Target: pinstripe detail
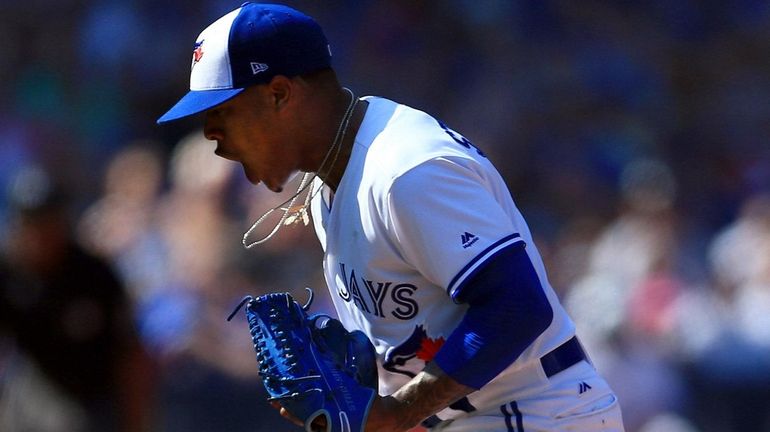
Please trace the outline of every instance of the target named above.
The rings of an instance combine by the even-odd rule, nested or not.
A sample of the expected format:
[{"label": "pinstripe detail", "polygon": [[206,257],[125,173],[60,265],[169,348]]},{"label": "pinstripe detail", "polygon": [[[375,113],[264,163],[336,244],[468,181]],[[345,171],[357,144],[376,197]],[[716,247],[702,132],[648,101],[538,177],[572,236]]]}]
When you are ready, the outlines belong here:
[{"label": "pinstripe detail", "polygon": [[523,242],[519,233],[515,233],[502,238],[491,245],[479,254],[463,267],[450,282],[447,288],[447,293],[451,295],[480,265],[496,253],[510,245],[519,242]]},{"label": "pinstripe detail", "polygon": [[508,410],[508,409],[507,405],[501,405],[500,408],[501,413],[504,415],[505,422],[507,429],[508,432],[515,432],[515,429],[513,428],[512,421],[512,415]]}]

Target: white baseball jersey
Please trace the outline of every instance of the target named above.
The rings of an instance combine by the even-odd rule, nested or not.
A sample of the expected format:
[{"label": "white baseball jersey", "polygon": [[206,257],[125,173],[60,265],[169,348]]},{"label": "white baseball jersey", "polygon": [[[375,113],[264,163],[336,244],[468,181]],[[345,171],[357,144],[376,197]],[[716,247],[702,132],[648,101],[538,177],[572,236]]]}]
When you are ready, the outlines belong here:
[{"label": "white baseball jersey", "polygon": [[[349,330],[359,329],[367,334],[377,350],[381,396],[393,393],[421,371],[462,319],[468,306],[455,303],[450,295],[463,288],[464,281],[496,251],[523,241],[553,311],[553,322],[510,366],[482,388],[468,396],[468,401],[479,411],[517,399],[533,391],[522,377],[542,356],[574,336],[574,325],[564,311],[547,279],[543,264],[525,221],[516,207],[504,182],[494,167],[468,140],[425,113],[383,98],[367,97],[369,106],[357,135],[345,173],[333,198],[327,186],[313,198],[312,213],[316,232],[324,250],[324,273],[340,320]],[[465,412],[448,408],[437,415],[443,419],[464,416]],[[317,179],[314,187],[322,187]]]}]

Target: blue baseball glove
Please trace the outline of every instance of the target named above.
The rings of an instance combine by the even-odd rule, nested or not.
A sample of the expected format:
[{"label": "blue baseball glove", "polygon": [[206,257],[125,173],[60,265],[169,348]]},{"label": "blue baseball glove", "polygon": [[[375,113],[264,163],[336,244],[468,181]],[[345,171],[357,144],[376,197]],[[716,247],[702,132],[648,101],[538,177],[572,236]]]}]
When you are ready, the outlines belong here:
[{"label": "blue baseball glove", "polygon": [[[304,422],[305,431],[344,432],[363,432],[369,410],[377,392],[376,354],[373,346],[362,331],[348,332],[339,321],[326,315],[306,316],[313,297],[311,290],[310,298],[305,306],[300,305],[287,293],[273,293],[254,298],[250,296],[245,297],[229,317],[228,321],[244,306],[259,365],[259,373],[270,396],[269,401],[278,401],[291,415]],[[325,421],[320,421],[320,417],[325,417]]]}]

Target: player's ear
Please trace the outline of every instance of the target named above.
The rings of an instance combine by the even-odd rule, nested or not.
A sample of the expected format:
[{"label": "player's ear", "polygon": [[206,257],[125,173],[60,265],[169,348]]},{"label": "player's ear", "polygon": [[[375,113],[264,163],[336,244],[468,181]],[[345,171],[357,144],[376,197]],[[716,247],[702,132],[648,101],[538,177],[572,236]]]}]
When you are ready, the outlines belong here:
[{"label": "player's ear", "polygon": [[279,110],[283,109],[288,103],[292,95],[292,81],[284,75],[276,75],[268,84],[268,91],[271,105],[274,109]]}]

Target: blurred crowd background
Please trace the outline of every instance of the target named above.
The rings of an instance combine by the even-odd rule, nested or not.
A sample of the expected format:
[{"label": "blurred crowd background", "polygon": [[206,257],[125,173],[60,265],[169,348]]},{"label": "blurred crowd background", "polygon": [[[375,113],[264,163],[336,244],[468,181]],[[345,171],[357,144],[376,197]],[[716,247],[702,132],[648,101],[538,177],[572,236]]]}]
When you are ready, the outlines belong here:
[{"label": "blurred crowd background", "polygon": [[[770,431],[770,3],[762,0],[586,1],[552,0],[300,0],[285,2],[315,17],[327,31],[340,80],[360,95],[381,95],[433,113],[481,147],[502,172],[543,253],[552,283],[578,325],[578,334],[620,398],[628,432]],[[266,210],[286,199],[248,184],[238,165],[216,158],[197,117],[160,127],[154,121],[187,90],[192,43],[204,26],[241,4],[231,0],[8,0],[0,17],[0,296],[0,431],[152,430],[157,431],[295,431],[266,404],[244,320],[224,321],[242,295],[288,290],[303,300],[306,286],[316,288],[315,311],[331,312],[320,269],[321,252],[310,226],[288,226],[270,241],[247,252],[241,245],[242,233]]]}]

